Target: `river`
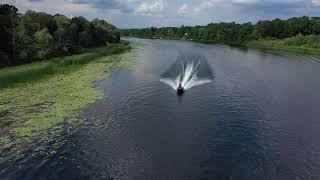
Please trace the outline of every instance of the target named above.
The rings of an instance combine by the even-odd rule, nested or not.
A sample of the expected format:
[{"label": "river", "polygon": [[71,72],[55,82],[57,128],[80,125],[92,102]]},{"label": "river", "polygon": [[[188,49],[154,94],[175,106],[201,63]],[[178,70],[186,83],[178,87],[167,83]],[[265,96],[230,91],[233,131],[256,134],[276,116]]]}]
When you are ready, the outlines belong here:
[{"label": "river", "polygon": [[[98,101],[83,110],[83,117],[86,123],[75,132],[61,137],[69,142],[62,146],[49,157],[41,156],[20,160],[19,165],[8,171],[3,173],[3,177],[31,179],[190,179],[316,179],[320,177],[320,57],[315,55],[305,55],[276,51],[255,49],[222,45],[209,45],[183,41],[133,39],[129,39],[137,48],[132,51],[139,56],[134,58],[138,63],[134,68],[114,70],[108,78],[98,83],[97,87],[105,92],[106,98]],[[178,56],[185,53],[196,53],[205,57],[214,75],[212,82],[189,89],[179,97],[172,88],[160,82],[161,75],[173,64]]]}]

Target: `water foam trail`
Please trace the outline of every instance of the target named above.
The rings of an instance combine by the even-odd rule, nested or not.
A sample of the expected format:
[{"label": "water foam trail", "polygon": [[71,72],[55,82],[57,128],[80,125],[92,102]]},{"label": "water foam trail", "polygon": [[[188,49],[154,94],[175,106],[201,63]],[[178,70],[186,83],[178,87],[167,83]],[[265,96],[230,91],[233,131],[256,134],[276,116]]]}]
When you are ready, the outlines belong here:
[{"label": "water foam trail", "polygon": [[175,78],[164,78],[160,79],[160,81],[168,85],[174,89],[175,91],[181,82],[182,87],[186,90],[196,86],[198,86],[211,82],[211,79],[204,79],[198,78],[197,74],[198,68],[200,64],[200,60],[196,65],[193,60],[192,62],[188,62],[186,67],[185,68],[183,61],[181,64],[182,72]]}]

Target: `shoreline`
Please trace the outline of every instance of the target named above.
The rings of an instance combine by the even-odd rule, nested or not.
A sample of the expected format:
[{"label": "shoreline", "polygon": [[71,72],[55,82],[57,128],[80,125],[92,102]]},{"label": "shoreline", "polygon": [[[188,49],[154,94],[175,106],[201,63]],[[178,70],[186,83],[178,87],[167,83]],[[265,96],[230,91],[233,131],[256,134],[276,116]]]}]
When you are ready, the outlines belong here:
[{"label": "shoreline", "polygon": [[300,46],[293,46],[279,45],[275,45],[269,44],[271,45],[267,45],[261,44],[265,41],[252,41],[242,44],[242,46],[253,48],[263,49],[272,50],[278,50],[282,51],[298,53],[305,54],[309,54],[320,55],[320,49],[318,48],[311,48]]},{"label": "shoreline", "polygon": [[13,87],[17,85],[20,86],[26,83],[33,82],[47,78],[53,75],[64,73],[68,73],[72,72],[93,61],[97,59],[105,56],[109,56],[119,54],[131,49],[132,47],[129,43],[123,42],[124,43],[114,44],[108,46],[86,49],[86,51],[82,53],[68,56],[51,58],[47,60],[14,66],[5,67],[0,69],[0,90],[3,89]]},{"label": "shoreline", "polygon": [[[39,79],[20,83],[4,88],[0,89],[0,118],[4,119],[0,124],[1,128],[0,133],[0,153],[8,152],[12,149],[17,149],[23,151],[25,146],[33,145],[39,142],[51,140],[62,131],[64,127],[75,128],[82,123],[82,119],[78,117],[81,110],[89,104],[96,102],[97,100],[105,98],[104,92],[93,84],[106,78],[113,68],[130,68],[137,63],[131,59],[135,57],[129,50],[132,46],[126,48],[116,48],[117,51],[106,51],[104,47],[101,49],[93,49],[97,52],[89,55],[86,54],[81,56],[75,55],[79,59],[70,58],[66,61],[59,61],[59,66],[52,66],[56,68],[53,74],[45,74]],[[81,62],[83,64],[73,64]],[[61,63],[66,63],[62,67]],[[37,65],[31,64],[37,68]],[[25,68],[26,64],[21,67]],[[27,71],[33,70],[29,68]],[[12,69],[17,71],[17,68]]]},{"label": "shoreline", "polygon": [[190,41],[192,40],[187,40],[185,41],[197,42],[205,44],[223,44],[231,46],[238,46],[243,47],[260,49],[265,50],[278,50],[282,51],[298,53],[305,54],[309,54],[320,55],[320,49],[315,48],[311,48],[299,46],[294,46],[276,45],[265,45],[261,44],[266,41],[263,40],[249,41],[250,42],[240,43],[232,43],[224,42],[206,41],[198,40]]},{"label": "shoreline", "polygon": [[[311,48],[300,46],[293,46],[277,45],[273,45],[272,42],[273,40],[259,40],[250,41],[242,43],[219,42],[215,41],[205,40],[190,40],[186,39],[168,38],[158,38],[154,39],[141,37],[132,37],[135,38],[145,39],[156,40],[170,40],[187,41],[200,43],[205,44],[222,44],[232,46],[237,46],[251,48],[266,50],[277,50],[281,51],[297,53],[306,54],[320,55],[320,48]],[[271,44],[267,45],[262,43],[267,42],[265,41],[270,41]],[[275,41],[282,41],[280,40],[274,40]]]}]

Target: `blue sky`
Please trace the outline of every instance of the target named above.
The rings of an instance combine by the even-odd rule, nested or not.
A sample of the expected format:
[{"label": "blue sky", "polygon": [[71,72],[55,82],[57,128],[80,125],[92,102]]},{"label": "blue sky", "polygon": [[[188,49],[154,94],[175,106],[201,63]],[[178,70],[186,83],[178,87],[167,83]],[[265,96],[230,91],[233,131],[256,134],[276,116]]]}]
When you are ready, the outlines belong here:
[{"label": "blue sky", "polygon": [[204,25],[213,22],[231,22],[233,21],[242,23],[247,22],[255,22],[261,19],[288,18],[294,16],[320,16],[320,0],[0,0],[0,2],[12,4],[19,8],[22,13],[29,9],[55,14],[58,13],[66,15],[70,17],[82,15],[89,19],[98,18],[104,19],[112,23],[121,28],[137,28],[155,26],[170,26],[193,25]]}]

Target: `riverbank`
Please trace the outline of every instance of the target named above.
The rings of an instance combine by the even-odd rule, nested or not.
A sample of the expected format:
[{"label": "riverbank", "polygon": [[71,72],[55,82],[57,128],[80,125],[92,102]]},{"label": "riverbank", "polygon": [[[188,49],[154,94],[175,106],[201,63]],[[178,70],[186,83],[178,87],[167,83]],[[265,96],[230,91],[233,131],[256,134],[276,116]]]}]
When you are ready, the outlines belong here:
[{"label": "riverbank", "polygon": [[285,45],[285,41],[283,40],[257,40],[255,41],[250,41],[246,43],[242,44],[243,45],[249,47],[259,48],[264,49],[269,49],[280,50],[284,51],[300,53],[311,54],[320,54],[320,48],[312,48],[304,46],[293,46]]},{"label": "riverbank", "polygon": [[109,71],[114,68],[127,67],[136,64],[130,59],[134,56],[129,52],[123,53],[127,50],[131,48],[129,44],[118,44],[111,47],[106,47],[91,49],[87,53],[60,58],[52,59],[48,61],[13,67],[5,69],[1,69],[0,75],[1,83],[7,86],[0,89],[0,155],[3,154],[4,149],[16,149],[15,152],[19,152],[18,147],[25,145],[29,145],[31,140],[43,141],[48,140],[62,130],[65,125],[72,126],[80,122],[76,117],[80,109],[93,102],[104,97],[103,92],[93,87],[92,82],[96,82],[106,77]]},{"label": "riverbank", "polygon": [[285,40],[270,40],[260,39],[262,40],[247,41],[249,42],[240,43],[220,42],[212,41],[198,40],[194,40],[197,42],[207,44],[215,44],[220,43],[235,46],[242,46],[254,48],[263,49],[268,49],[285,51],[292,52],[308,54],[320,54],[320,48],[312,48],[304,46],[293,46],[285,45]]},{"label": "riverbank", "polygon": [[[224,44],[234,46],[241,46],[255,48],[259,49],[263,49],[278,50],[291,52],[307,54],[320,54],[320,48],[313,48],[305,46],[303,46],[285,45],[285,40],[287,39],[279,40],[268,40],[264,39],[258,40],[248,41],[243,43],[231,42],[223,42],[207,40],[190,40],[186,39],[170,38],[157,38],[155,39],[174,40],[178,40],[196,42],[206,44]],[[137,37],[140,38],[142,37]]]},{"label": "riverbank", "polygon": [[123,43],[109,45],[108,47],[103,47],[87,49],[84,53],[62,57],[54,58],[48,60],[44,60],[40,62],[36,62],[28,64],[11,67],[4,68],[0,69],[0,89],[14,86],[23,83],[36,81],[58,73],[65,73],[74,71],[78,69],[82,66],[98,58],[109,55],[120,53],[131,48],[130,45],[125,42],[121,42]]}]

